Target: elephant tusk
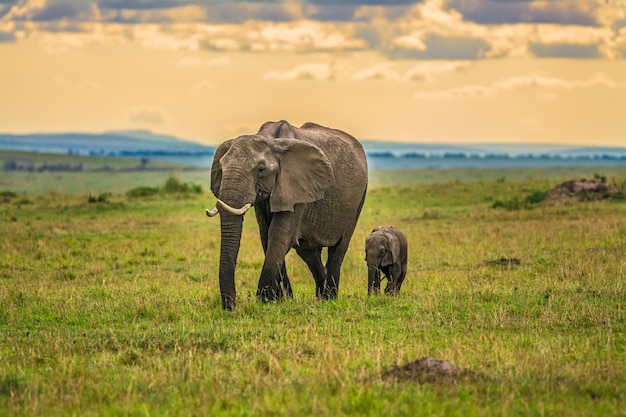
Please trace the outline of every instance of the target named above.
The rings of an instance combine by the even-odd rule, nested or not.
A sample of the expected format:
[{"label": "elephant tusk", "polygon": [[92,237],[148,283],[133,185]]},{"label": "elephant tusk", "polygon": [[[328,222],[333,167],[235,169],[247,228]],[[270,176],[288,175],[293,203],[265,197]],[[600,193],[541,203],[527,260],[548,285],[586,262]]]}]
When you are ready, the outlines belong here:
[{"label": "elephant tusk", "polygon": [[227,212],[234,215],[244,215],[251,206],[250,202],[248,203],[241,208],[240,209],[236,209],[230,206],[226,203],[219,199],[217,199],[217,203],[216,206],[218,205]]},{"label": "elephant tusk", "polygon": [[218,210],[216,206],[215,208],[211,209],[213,210],[206,209],[206,215],[209,217],[213,217],[218,214]]}]

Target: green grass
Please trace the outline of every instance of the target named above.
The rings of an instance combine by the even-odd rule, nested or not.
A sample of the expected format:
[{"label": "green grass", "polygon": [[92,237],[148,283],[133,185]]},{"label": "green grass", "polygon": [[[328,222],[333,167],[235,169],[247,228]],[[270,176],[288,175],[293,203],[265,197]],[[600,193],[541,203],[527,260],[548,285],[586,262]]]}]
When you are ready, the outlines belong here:
[{"label": "green grass", "polygon": [[[98,194],[110,192],[115,193],[124,193],[133,188],[162,186],[170,176],[175,176],[185,182],[208,185],[210,173],[208,168],[191,167],[171,162],[151,160],[145,165],[147,170],[136,169],[141,165],[141,160],[132,158],[90,157],[71,155],[30,153],[26,152],[0,151],[0,165],[4,166],[7,161],[14,161],[21,166],[33,166],[35,172],[23,171],[2,171],[0,177],[0,190],[10,190],[28,194],[65,193],[89,193]],[[52,165],[58,164],[83,165],[84,171],[77,172],[67,171],[49,171],[39,172],[35,170],[45,164]]]},{"label": "green grass", "polygon": [[[314,283],[303,262],[292,252],[287,259],[295,299],[266,305],[257,302],[254,295],[263,255],[253,214],[247,214],[237,272],[238,307],[234,312],[222,311],[218,292],[219,220],[206,218],[203,210],[215,201],[207,192],[160,193],[139,199],[124,193],[135,186],[164,186],[168,173],[157,182],[139,183],[128,180],[126,190],[92,189],[80,193],[23,191],[19,185],[0,199],[0,415],[392,415],[537,415],[570,416],[626,415],[626,257],[626,204],[623,200],[561,204],[540,203],[523,210],[493,209],[492,202],[526,196],[534,190],[545,190],[565,179],[555,175],[538,176],[531,170],[518,176],[484,173],[458,181],[441,173],[443,180],[420,182],[414,171],[414,184],[392,181],[372,185],[344,265],[338,300],[320,303],[314,299]],[[399,297],[367,297],[367,276],[363,251],[365,237],[375,226],[388,224],[401,228],[409,238],[409,272]],[[410,362],[429,355],[474,372],[475,378],[422,384],[385,380],[383,370]],[[608,175],[609,182],[626,183],[626,169]],[[88,193],[112,192],[102,201],[89,202]]]}]

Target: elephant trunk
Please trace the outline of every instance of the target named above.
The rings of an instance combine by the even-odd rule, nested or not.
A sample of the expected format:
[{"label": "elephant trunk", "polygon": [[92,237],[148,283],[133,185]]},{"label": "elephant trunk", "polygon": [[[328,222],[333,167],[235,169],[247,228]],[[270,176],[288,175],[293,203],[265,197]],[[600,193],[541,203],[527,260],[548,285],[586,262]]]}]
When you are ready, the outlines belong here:
[{"label": "elephant trunk", "polygon": [[[235,269],[239,251],[244,217],[243,215],[251,206],[249,197],[240,191],[247,189],[241,182],[230,182],[223,180],[219,198],[216,206],[219,210],[220,216],[221,237],[220,250],[219,277],[220,291],[222,302],[222,308],[230,310],[234,309],[236,302],[235,277]],[[238,208],[242,209],[233,209],[233,207]]]},{"label": "elephant trunk", "polygon": [[380,271],[378,267],[374,265],[368,265],[368,294],[378,294],[380,290]]},{"label": "elephant trunk", "polygon": [[243,222],[243,216],[224,214],[220,216],[221,234],[219,271],[219,281],[222,304],[223,309],[233,310],[236,304],[235,275],[235,268],[240,246]]}]

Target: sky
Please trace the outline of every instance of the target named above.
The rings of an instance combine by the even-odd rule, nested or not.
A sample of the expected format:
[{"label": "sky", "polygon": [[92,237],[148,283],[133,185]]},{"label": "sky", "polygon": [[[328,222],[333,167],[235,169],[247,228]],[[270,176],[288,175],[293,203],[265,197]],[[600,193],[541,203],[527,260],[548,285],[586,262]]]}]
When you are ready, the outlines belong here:
[{"label": "sky", "polygon": [[297,126],[309,121],[346,131],[359,139],[405,142],[466,144],[503,143],[592,145],[626,147],[626,0],[483,0],[361,1],[307,0],[293,1],[133,0],[0,0],[0,133],[95,132],[142,129],[208,144],[256,132],[264,121],[284,119]]}]

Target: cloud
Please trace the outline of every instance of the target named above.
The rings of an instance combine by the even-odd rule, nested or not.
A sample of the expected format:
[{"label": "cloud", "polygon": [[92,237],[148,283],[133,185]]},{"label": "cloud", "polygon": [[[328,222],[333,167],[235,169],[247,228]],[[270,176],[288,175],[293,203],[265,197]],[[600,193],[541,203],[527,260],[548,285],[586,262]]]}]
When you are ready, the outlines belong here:
[{"label": "cloud", "polygon": [[395,1],[312,1],[290,2],[274,1],[252,2],[246,1],[132,0],[87,0],[81,1],[59,0],[29,0],[1,7],[0,41],[16,41],[33,36],[45,37],[50,50],[57,52],[91,45],[130,41],[139,43],[147,48],[195,51],[199,50],[257,52],[349,52],[374,50],[392,59],[428,60],[433,59],[486,59],[506,57],[527,57],[622,58],[626,49],[623,30],[626,25],[626,0],[514,1],[453,0]]},{"label": "cloud", "polygon": [[434,77],[440,74],[451,72],[459,72],[468,69],[471,65],[471,60],[461,60],[445,61],[439,60],[437,61],[428,61],[417,64],[410,70],[406,73],[403,79],[409,81],[432,81]]},{"label": "cloud", "polygon": [[0,30],[0,43],[7,42],[15,42],[17,38],[15,33],[8,31],[4,31]]},{"label": "cloud", "polygon": [[373,80],[382,80],[403,82],[416,81],[432,81],[435,76],[444,73],[461,71],[467,69],[471,65],[470,61],[425,61],[418,64],[403,73],[394,70],[391,63],[387,63],[377,64],[362,70],[354,73],[351,78],[358,81]]},{"label": "cloud", "polygon": [[560,78],[546,76],[539,74],[532,74],[523,76],[509,77],[493,83],[493,86],[499,89],[515,89],[521,87],[536,87],[552,89],[564,89],[568,90],[578,88],[601,87],[612,89],[619,89],[626,88],[626,83],[618,83],[608,77],[605,74],[599,73],[590,78],[581,80],[567,80]]},{"label": "cloud", "polygon": [[286,81],[307,79],[311,80],[326,80],[331,79],[333,75],[330,64],[324,63],[319,63],[315,64],[304,64],[287,71],[271,71],[263,75],[262,79],[269,80],[273,80]]},{"label": "cloud", "polygon": [[206,80],[201,80],[201,81],[193,85],[190,90],[193,96],[200,96],[204,95],[209,91],[214,90],[219,87],[218,86],[217,84]]},{"label": "cloud", "polygon": [[407,38],[403,39],[399,38],[395,40],[397,46],[387,54],[394,59],[459,59],[464,60],[480,58],[486,54],[490,47],[486,40],[475,38],[451,37],[445,37],[437,35],[427,35],[426,38],[413,45],[411,45]]},{"label": "cloud", "polygon": [[602,54],[599,48],[599,44],[584,45],[562,44],[552,44],[530,43],[528,48],[533,55],[540,58],[548,57],[559,58],[600,58]]},{"label": "cloud", "polygon": [[339,59],[332,62],[302,64],[288,70],[275,70],[265,73],[262,78],[268,80],[290,81],[295,80],[335,80],[368,81],[377,80],[401,82],[413,82],[432,81],[437,75],[452,72],[463,71],[471,66],[471,61],[467,60],[439,61],[422,61],[407,70],[397,70],[397,63],[391,62],[379,63],[359,69],[351,65],[343,65]]},{"label": "cloud", "polygon": [[531,23],[541,24],[548,23],[555,23],[567,25],[581,25],[586,26],[598,24],[593,12],[602,7],[600,3],[587,0],[581,1],[570,0],[566,1],[495,1],[473,0],[447,0],[446,6],[457,11],[463,15],[466,20],[481,24],[491,25],[496,24]]},{"label": "cloud", "polygon": [[261,52],[334,51],[361,49],[366,49],[366,43],[359,39],[353,37],[349,27],[320,22],[303,21],[296,25],[285,24],[260,23],[250,29],[245,38],[245,42],[251,51]]},{"label": "cloud", "polygon": [[414,99],[425,100],[463,100],[468,99],[492,97],[502,92],[533,88],[540,92],[539,97],[545,99],[556,99],[555,91],[571,90],[581,88],[601,87],[611,89],[626,89],[626,83],[619,83],[607,77],[605,74],[600,73],[588,79],[576,80],[568,80],[560,78],[547,76],[540,74],[531,74],[519,76],[508,77],[492,83],[488,85],[471,85],[456,87],[444,90],[428,91],[420,91],[414,94]]},{"label": "cloud", "polygon": [[148,9],[144,8],[140,9],[133,8],[113,9],[101,9],[105,22],[130,24],[135,23],[160,23],[158,24],[205,22],[207,19],[206,10],[200,6],[194,5],[186,5],[181,7],[169,8],[156,8]]},{"label": "cloud", "polygon": [[53,1],[45,0],[27,0],[13,4],[2,17],[2,20],[18,20],[38,22],[59,21],[61,20],[82,22],[87,21],[100,21],[101,17],[99,9],[96,3],[88,0],[84,1],[58,0]]},{"label": "cloud", "polygon": [[[428,0],[421,4],[416,5],[404,16],[396,22],[400,33],[393,40],[393,46],[400,50],[405,57],[408,51],[414,51],[413,56],[417,58],[437,58],[443,55],[453,58],[460,53],[468,53],[461,58],[490,58],[512,56],[532,57],[531,44],[540,52],[558,51],[560,56],[567,51],[565,46],[570,45],[587,46],[586,56],[595,56],[589,49],[597,49],[596,56],[601,53],[607,57],[616,57],[612,45],[615,34],[611,28],[579,25],[550,23],[480,24],[468,20],[455,9],[446,9],[443,0]],[[582,48],[570,48],[580,58]],[[552,45],[552,49],[546,48],[541,50],[539,45]]]},{"label": "cloud", "polygon": [[47,1],[45,0],[29,0],[27,1],[18,3],[11,6],[2,17],[2,21],[19,20],[31,20],[33,16],[45,9]]},{"label": "cloud", "polygon": [[490,86],[472,85],[466,85],[468,86],[457,87],[444,90],[434,91],[422,91],[415,93],[413,97],[420,100],[461,100],[477,98],[491,97],[498,93],[496,89]]},{"label": "cloud", "polygon": [[126,111],[126,118],[129,122],[139,124],[159,125],[164,124],[168,121],[168,117],[163,110],[155,107],[149,106],[140,106],[131,108]]},{"label": "cloud", "polygon": [[232,59],[227,56],[221,56],[217,58],[209,59],[203,59],[195,57],[188,56],[180,58],[177,64],[178,67],[193,68],[206,67],[227,66],[232,64]]}]

